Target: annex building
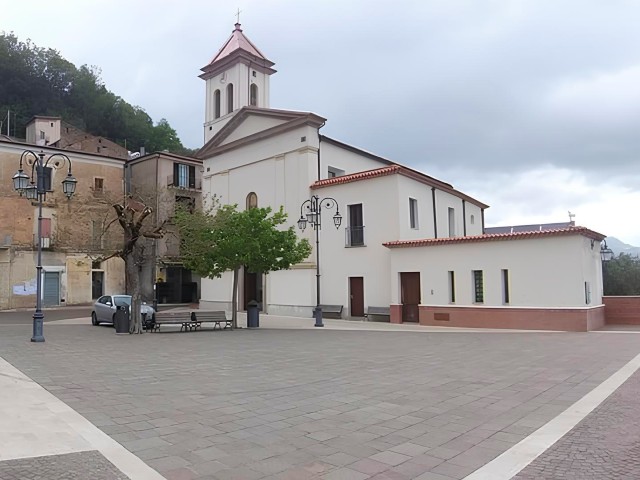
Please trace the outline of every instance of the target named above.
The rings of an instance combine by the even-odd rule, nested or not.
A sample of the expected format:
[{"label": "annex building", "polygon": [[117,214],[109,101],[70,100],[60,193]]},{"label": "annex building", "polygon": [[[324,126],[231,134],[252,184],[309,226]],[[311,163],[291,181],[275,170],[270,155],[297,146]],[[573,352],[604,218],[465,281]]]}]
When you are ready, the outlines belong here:
[{"label": "annex building", "polygon": [[[221,202],[248,208],[254,206],[284,208],[293,227],[303,214],[301,205],[312,196],[335,199],[343,222],[337,231],[333,224],[334,206],[324,209],[320,237],[321,304],[342,306],[342,318],[362,318],[371,307],[388,307],[391,323],[414,322],[429,325],[566,330],[589,330],[604,325],[600,244],[605,236],[587,228],[570,225],[543,231],[485,233],[485,213],[489,206],[457,189],[451,184],[319,133],[327,119],[310,112],[272,109],[269,100],[269,85],[274,63],[265,57],[236,24],[233,33],[199,76],[206,82],[205,144],[197,156],[203,160],[202,189],[204,196],[217,196]],[[307,260],[286,271],[269,273],[245,272],[240,285],[240,308],[256,299],[266,313],[311,318],[316,301],[316,251]],[[201,280],[201,308],[231,308],[232,272],[215,279]],[[315,247],[315,232],[309,228],[300,233]]]}]

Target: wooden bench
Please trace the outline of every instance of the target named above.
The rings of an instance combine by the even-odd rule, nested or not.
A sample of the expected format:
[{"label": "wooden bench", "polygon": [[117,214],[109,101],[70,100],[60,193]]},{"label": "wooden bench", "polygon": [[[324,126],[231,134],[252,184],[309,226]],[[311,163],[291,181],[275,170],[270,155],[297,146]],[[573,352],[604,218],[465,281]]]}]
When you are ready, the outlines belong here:
[{"label": "wooden bench", "polygon": [[323,317],[330,318],[342,318],[342,314],[343,306],[341,305],[320,305],[322,311]]},{"label": "wooden bench", "polygon": [[375,307],[369,306],[365,315],[368,321],[370,316],[385,316],[390,318],[390,307]]},{"label": "wooden bench", "polygon": [[227,320],[225,311],[192,311],[192,320],[194,323],[194,329],[200,328],[202,322],[209,322],[214,323],[213,328],[215,331],[216,327],[221,330],[228,328],[233,329],[232,320]]},{"label": "wooden bench", "polygon": [[155,313],[155,321],[152,327],[151,331],[159,331],[162,324],[163,325],[181,325],[180,331],[194,328],[194,322],[192,318],[192,313],[189,311],[174,312],[176,311],[161,311]]}]

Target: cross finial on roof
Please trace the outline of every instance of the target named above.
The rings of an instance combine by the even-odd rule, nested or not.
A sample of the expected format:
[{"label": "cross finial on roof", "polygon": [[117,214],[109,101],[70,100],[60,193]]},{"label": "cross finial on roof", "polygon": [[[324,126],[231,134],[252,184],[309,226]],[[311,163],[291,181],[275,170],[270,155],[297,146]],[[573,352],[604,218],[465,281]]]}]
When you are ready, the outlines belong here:
[{"label": "cross finial on roof", "polygon": [[236,14],[235,14],[237,18],[236,24],[240,24],[240,13],[242,13],[242,12],[238,7]]}]

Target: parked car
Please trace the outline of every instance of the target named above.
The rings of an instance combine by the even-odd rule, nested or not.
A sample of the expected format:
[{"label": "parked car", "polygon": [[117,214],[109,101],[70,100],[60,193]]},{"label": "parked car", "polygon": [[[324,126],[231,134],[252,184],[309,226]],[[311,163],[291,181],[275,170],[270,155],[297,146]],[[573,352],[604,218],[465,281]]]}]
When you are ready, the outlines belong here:
[{"label": "parked car", "polygon": [[[104,323],[115,325],[114,319],[118,307],[131,307],[132,297],[129,295],[106,295],[97,299],[94,304],[91,316],[92,324],[97,325]],[[146,328],[148,324],[152,324],[155,319],[155,312],[152,306],[148,305],[143,301],[140,308],[144,321],[143,327]]]}]

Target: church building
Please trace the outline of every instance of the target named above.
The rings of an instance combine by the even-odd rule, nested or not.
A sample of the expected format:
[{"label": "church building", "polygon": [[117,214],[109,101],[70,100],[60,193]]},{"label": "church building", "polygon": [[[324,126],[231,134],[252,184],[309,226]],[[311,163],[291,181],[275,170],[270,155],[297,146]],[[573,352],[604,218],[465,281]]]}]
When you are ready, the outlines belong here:
[{"label": "church building", "polygon": [[[261,207],[284,208],[290,223],[315,249],[308,259],[286,271],[266,273],[245,271],[239,287],[239,307],[244,310],[251,299],[259,302],[264,313],[302,317],[311,320],[316,303],[330,306],[342,318],[362,319],[367,313],[378,312],[393,323],[416,322],[425,325],[586,331],[604,325],[600,244],[605,235],[575,225],[541,231],[485,233],[485,215],[488,205],[427,174],[319,133],[328,119],[314,113],[270,108],[269,83],[275,66],[245,35],[237,23],[231,35],[200,76],[206,83],[204,145],[197,155],[203,161],[202,194],[216,197],[224,204],[236,204],[241,208]],[[201,280],[201,309],[231,309],[232,272],[218,278]],[[314,201],[321,207],[319,238],[319,264],[314,224],[301,221],[317,219],[306,208]]]}]

